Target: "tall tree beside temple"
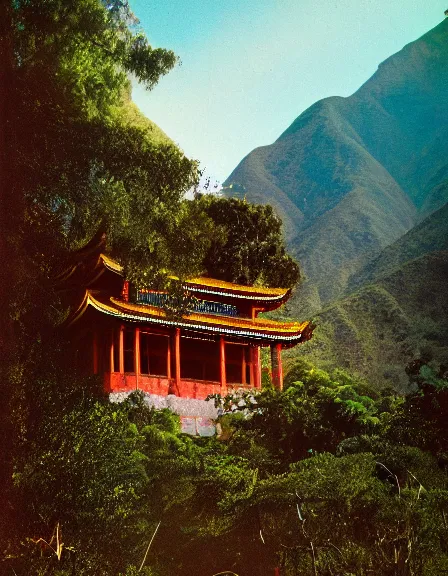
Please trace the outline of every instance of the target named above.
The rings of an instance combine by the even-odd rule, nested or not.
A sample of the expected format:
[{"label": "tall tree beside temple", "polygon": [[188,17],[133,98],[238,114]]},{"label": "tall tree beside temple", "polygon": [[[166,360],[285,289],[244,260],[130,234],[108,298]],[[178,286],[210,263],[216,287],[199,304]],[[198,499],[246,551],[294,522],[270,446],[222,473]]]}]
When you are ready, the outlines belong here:
[{"label": "tall tree beside temple", "polygon": [[[2,437],[10,440],[26,433],[26,405],[32,395],[37,375],[53,363],[49,358],[43,363],[44,343],[61,311],[47,277],[55,262],[62,260],[66,250],[85,242],[101,227],[131,273],[134,266],[149,273],[174,266],[168,246],[174,242],[175,228],[188,219],[184,193],[197,181],[197,165],[170,143],[154,143],[147,129],[124,122],[120,109],[129,85],[127,74],[132,73],[150,89],[174,66],[177,57],[170,51],[152,48],[138,29],[126,3],[115,1],[104,3],[98,0],[16,0],[0,2],[0,188],[1,192],[0,223],[1,236],[0,253],[1,314],[0,329],[2,404],[0,417]],[[4,445],[2,455],[9,464],[0,463],[2,486],[7,486],[12,476],[8,453],[13,447]],[[182,264],[195,270],[196,252],[187,249]],[[184,236],[192,228],[184,226]]]},{"label": "tall tree beside temple", "polygon": [[208,216],[212,219],[216,228],[210,248],[207,253],[204,263],[209,275],[224,280],[248,285],[259,284],[275,287],[294,287],[300,279],[299,266],[286,252],[282,230],[282,223],[270,205],[254,205],[244,199],[217,197],[207,195],[198,199]]}]

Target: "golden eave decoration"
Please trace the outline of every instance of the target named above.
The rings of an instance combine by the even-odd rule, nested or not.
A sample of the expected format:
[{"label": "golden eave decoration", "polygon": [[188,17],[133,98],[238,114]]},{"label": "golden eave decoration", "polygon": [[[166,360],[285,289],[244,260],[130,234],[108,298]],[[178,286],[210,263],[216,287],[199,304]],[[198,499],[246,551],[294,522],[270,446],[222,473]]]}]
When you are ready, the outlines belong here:
[{"label": "golden eave decoration", "polygon": [[67,325],[75,323],[86,311],[90,307],[104,314],[114,317],[123,321],[138,322],[168,327],[170,326],[219,334],[225,334],[257,340],[281,341],[288,345],[293,345],[299,341],[308,339],[308,334],[311,329],[311,322],[281,322],[257,318],[253,319],[213,315],[194,312],[175,320],[171,319],[163,309],[155,306],[135,304],[104,295],[98,292],[87,290],[81,303],[71,316]]}]

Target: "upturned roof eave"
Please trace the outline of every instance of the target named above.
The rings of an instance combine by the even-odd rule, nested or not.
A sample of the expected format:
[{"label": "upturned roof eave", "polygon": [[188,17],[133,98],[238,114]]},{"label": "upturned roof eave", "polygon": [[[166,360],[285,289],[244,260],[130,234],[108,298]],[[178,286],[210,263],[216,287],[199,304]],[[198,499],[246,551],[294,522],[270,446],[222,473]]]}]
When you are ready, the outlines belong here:
[{"label": "upturned roof eave", "polygon": [[270,320],[259,320],[239,319],[195,313],[178,319],[169,319],[163,310],[157,307],[147,306],[148,311],[142,310],[143,306],[120,301],[114,298],[104,299],[89,290],[87,290],[81,303],[67,321],[66,326],[70,326],[76,323],[84,314],[89,306],[103,314],[125,321],[142,323],[150,325],[165,327],[176,327],[193,330],[197,330],[217,335],[221,334],[258,341],[281,342],[290,346],[300,342],[303,338],[303,333],[307,331],[309,323],[286,323],[280,324]]},{"label": "upturned roof eave", "polygon": [[[247,286],[205,277],[196,277],[184,281],[185,287],[192,292],[202,294],[222,296],[232,298],[243,299],[280,305],[284,301],[290,296],[291,289],[283,288],[271,288]],[[103,263],[107,269],[120,275],[123,275],[123,268],[119,263],[102,253],[100,257]]]}]

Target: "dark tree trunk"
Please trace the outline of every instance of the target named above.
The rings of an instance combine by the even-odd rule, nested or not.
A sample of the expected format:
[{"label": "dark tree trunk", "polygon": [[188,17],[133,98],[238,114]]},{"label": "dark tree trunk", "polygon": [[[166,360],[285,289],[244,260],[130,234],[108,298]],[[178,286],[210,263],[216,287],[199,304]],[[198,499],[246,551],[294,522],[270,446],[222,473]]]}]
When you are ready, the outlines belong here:
[{"label": "dark tree trunk", "polygon": [[2,446],[0,453],[0,507],[0,539],[4,542],[3,535],[11,531],[13,516],[9,487],[12,481],[12,455],[13,435],[10,405],[12,391],[10,381],[11,366],[14,358],[15,344],[15,335],[10,310],[11,279],[14,275],[13,269],[14,261],[14,244],[11,240],[13,223],[10,219],[10,210],[13,191],[14,170],[13,151],[13,116],[14,96],[13,91],[14,79],[13,12],[9,0],[2,0],[0,4],[0,390],[1,394],[0,411],[0,435]]}]

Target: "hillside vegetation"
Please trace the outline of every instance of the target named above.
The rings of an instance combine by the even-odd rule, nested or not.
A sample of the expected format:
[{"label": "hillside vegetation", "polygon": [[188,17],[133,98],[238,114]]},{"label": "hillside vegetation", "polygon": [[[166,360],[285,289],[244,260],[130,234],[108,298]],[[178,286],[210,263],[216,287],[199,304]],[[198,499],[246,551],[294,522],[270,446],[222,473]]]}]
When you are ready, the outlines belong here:
[{"label": "hillside vegetation", "polygon": [[288,353],[291,357],[303,356],[312,360],[320,366],[330,368],[336,366],[343,366],[352,373],[367,379],[378,387],[389,385],[402,391],[407,391],[408,379],[405,368],[413,359],[422,357],[446,364],[448,360],[448,292],[445,287],[448,276],[448,251],[440,251],[407,262],[390,273],[380,277],[374,282],[366,285],[357,292],[323,309],[316,317],[317,328],[311,341]]},{"label": "hillside vegetation", "polygon": [[[360,285],[368,281],[371,281],[390,271],[395,269],[409,261],[429,253],[448,250],[448,203],[436,211],[398,240],[383,250],[378,257],[374,258],[355,276],[351,279],[352,285]],[[424,279],[421,277],[415,277],[411,282],[411,284],[419,283],[419,278]]]},{"label": "hillside vegetation", "polygon": [[448,204],[432,214],[370,261],[358,274],[350,278],[350,294],[324,307],[315,317],[317,327],[312,341],[288,353],[288,357],[305,356],[324,368],[343,366],[352,372],[366,378],[377,386],[389,385],[405,391],[409,379],[404,369],[413,359],[422,357],[444,363],[448,363],[448,292],[446,288],[448,279]]},{"label": "hillside vegetation", "polygon": [[256,149],[243,160],[226,181],[225,193],[272,204],[284,220],[289,248],[300,264],[304,276],[285,313],[302,319],[313,317],[317,325],[313,340],[289,352],[288,357],[306,356],[325,368],[342,366],[380,386],[390,385],[405,390],[408,380],[404,367],[413,359],[423,357],[445,362],[448,357],[447,333],[448,167],[448,122],[444,122],[448,101],[448,19],[382,63],[375,74],[349,98],[331,97],[318,102],[302,113],[272,145]]},{"label": "hillside vegetation", "polygon": [[144,130],[149,140],[150,140],[156,144],[169,144],[174,145],[174,143],[163,131],[160,127],[142,113],[136,104],[132,100],[130,87],[125,88],[123,100],[115,109],[115,113],[120,119],[123,124],[137,127]]}]

